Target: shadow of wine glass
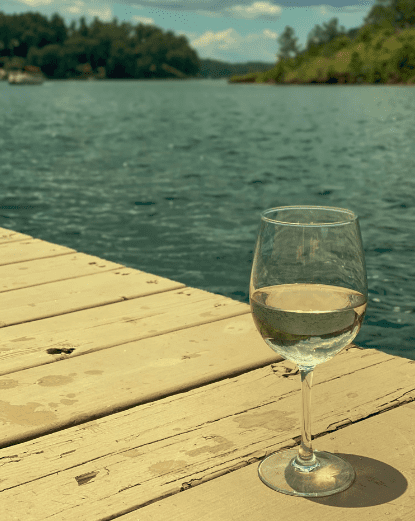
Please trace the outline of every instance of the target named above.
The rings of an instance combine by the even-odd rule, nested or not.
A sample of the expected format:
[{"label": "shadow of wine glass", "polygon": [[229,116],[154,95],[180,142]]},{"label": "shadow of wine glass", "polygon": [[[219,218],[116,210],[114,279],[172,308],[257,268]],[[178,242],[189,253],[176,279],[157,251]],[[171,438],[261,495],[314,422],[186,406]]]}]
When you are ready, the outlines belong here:
[{"label": "shadow of wine glass", "polygon": [[353,467],[356,473],[356,478],[351,487],[344,491],[334,495],[320,498],[307,498],[308,500],[329,506],[345,508],[357,508],[368,507],[390,502],[403,494],[408,487],[408,483],[403,474],[393,467],[383,462],[370,458],[357,455],[336,453],[336,455],[350,463]]}]

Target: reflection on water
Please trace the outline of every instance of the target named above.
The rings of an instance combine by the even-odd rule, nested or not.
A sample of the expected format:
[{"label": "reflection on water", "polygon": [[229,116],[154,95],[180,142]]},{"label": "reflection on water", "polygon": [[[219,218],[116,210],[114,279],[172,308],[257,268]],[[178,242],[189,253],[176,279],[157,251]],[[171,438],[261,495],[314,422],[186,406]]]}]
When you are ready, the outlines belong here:
[{"label": "reflection on water", "polygon": [[347,207],[359,214],[365,247],[370,291],[369,306],[357,343],[415,359],[415,185],[413,149],[415,90],[409,87],[363,86],[283,86],[229,85],[224,81],[184,81],[47,82],[40,87],[0,85],[0,113],[3,124],[0,133],[1,162],[0,225],[53,242],[247,302],[250,268],[260,212],[267,207],[296,204],[314,204]]}]

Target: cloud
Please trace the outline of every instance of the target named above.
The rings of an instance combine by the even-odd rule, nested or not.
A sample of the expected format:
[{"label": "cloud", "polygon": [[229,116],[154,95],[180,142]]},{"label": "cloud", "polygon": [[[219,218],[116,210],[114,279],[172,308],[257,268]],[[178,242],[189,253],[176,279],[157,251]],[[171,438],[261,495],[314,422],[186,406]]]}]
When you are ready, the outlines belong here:
[{"label": "cloud", "polygon": [[43,5],[47,5],[51,4],[54,0],[19,0],[23,3],[31,7],[37,7]]},{"label": "cloud", "polygon": [[[100,4],[96,1],[89,3],[91,2],[80,0],[73,0],[61,3],[61,11],[72,15],[96,17],[103,21],[108,21],[112,20],[113,16],[113,12],[111,8],[106,4]],[[24,0],[27,1],[34,1],[32,0]],[[42,1],[40,0],[34,0],[37,1]]]},{"label": "cloud", "polygon": [[[195,11],[216,11],[221,10],[225,7],[231,7],[235,2],[235,0],[222,0],[219,2],[216,0],[124,0],[124,3],[135,4],[142,7],[151,7],[159,9],[173,9]],[[247,2],[250,0],[242,0],[242,3]]]},{"label": "cloud", "polygon": [[75,2],[64,9],[66,11],[72,14],[78,14],[85,13],[86,9],[85,7],[85,3],[81,0],[75,0]]},{"label": "cloud", "polygon": [[195,49],[202,58],[208,58],[232,62],[251,61],[264,61],[272,63],[276,61],[276,49],[275,37],[279,35],[269,30],[265,30],[259,33],[254,33],[242,35],[233,28],[228,29],[216,32],[209,30],[190,41],[190,45]]},{"label": "cloud", "polygon": [[132,16],[132,18],[133,21],[139,23],[146,25],[146,24],[150,25],[154,25],[155,23],[154,19],[149,17],[141,17],[137,15]]},{"label": "cloud", "polygon": [[[210,16],[215,16],[213,13],[228,13],[228,16],[242,17],[250,19],[252,18],[275,19],[279,16],[277,11],[273,11],[273,7],[277,10],[285,7],[292,8],[318,6],[322,4],[322,0],[260,0],[258,1],[248,0],[147,0],[118,0],[119,3],[163,10],[177,10],[198,12],[208,17],[208,13],[212,13]],[[342,0],[331,0],[335,6],[327,6],[327,10],[340,10],[350,8],[356,8],[357,11],[366,10],[374,3],[374,0]],[[349,5],[356,1],[356,5]]]},{"label": "cloud", "polygon": [[87,11],[88,15],[95,17],[98,17],[100,20],[105,21],[109,21],[113,18],[113,14],[111,9],[108,7],[101,7],[103,8],[88,9]]},{"label": "cloud", "polygon": [[329,5],[325,4],[315,5],[310,5],[310,9],[316,10],[323,15],[327,15],[328,13],[337,14],[341,13],[343,14],[366,13],[372,4],[369,2],[365,3],[359,3],[354,5],[336,6]]},{"label": "cloud", "polygon": [[239,35],[234,29],[230,28],[226,30],[214,33],[213,31],[207,31],[198,38],[192,41],[192,46],[199,48],[210,46],[213,44],[218,48],[223,49],[228,48],[236,44]]},{"label": "cloud", "polygon": [[265,36],[271,39],[275,39],[274,40],[278,37],[278,33],[275,32],[268,29],[265,29],[263,32],[264,36]]},{"label": "cloud", "polygon": [[197,33],[193,32],[183,31],[177,31],[176,35],[177,34],[179,36],[185,36],[189,41],[193,40],[197,38]]},{"label": "cloud", "polygon": [[257,19],[274,20],[280,17],[282,9],[279,5],[274,3],[274,0],[262,0],[258,1],[246,0],[223,0],[219,1],[215,0],[121,0],[121,2],[129,4],[139,8],[151,8],[165,10],[195,11],[202,15],[210,17],[228,16],[228,17],[248,19]]},{"label": "cloud", "polygon": [[257,1],[248,6],[240,5],[233,6],[225,9],[224,12],[229,15],[235,18],[254,19],[274,20],[279,18],[282,12],[282,8],[278,5],[274,5],[267,1]]}]

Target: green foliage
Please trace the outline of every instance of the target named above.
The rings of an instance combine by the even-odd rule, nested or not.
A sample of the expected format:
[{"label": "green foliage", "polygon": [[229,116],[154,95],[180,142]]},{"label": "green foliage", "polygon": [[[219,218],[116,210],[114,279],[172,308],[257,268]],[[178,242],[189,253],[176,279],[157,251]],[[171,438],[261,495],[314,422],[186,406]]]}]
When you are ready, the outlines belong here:
[{"label": "green foliage", "polygon": [[176,37],[172,31],[165,32],[158,27],[140,24],[135,26],[129,23],[119,23],[116,18],[111,22],[102,22],[96,17],[89,26],[83,18],[67,27],[59,15],[53,15],[50,20],[38,13],[28,13],[21,15],[6,15],[0,12],[0,60],[8,67],[18,57],[22,59],[21,65],[38,65],[44,74],[50,78],[85,77],[136,78],[162,78],[195,76],[200,68],[200,61],[195,51],[191,49],[186,38],[182,36]]},{"label": "green foliage", "polygon": [[338,29],[336,17],[321,26],[316,25],[308,36],[306,49],[294,52],[294,32],[290,27],[286,34],[285,45],[280,53],[282,59],[270,70],[259,74],[256,78],[255,82],[284,83],[400,83],[415,84],[415,0],[377,0],[367,17],[362,27],[352,29],[346,32],[343,28]]},{"label": "green foliage", "polygon": [[395,15],[391,6],[390,5],[390,0],[377,0],[375,4],[370,11],[364,20],[365,26],[383,26],[387,25],[394,26],[395,24]]},{"label": "green foliage", "polygon": [[27,58],[27,63],[40,67],[44,73],[49,77],[64,77],[65,71],[60,68],[63,62],[63,46],[56,44],[50,44],[39,49],[33,46],[30,49]]},{"label": "green foliage", "polygon": [[41,48],[50,44],[62,44],[66,38],[66,30],[63,19],[56,15],[53,16],[50,21],[45,17],[37,13],[29,13],[8,15],[0,13],[0,36],[2,44],[1,56],[14,57],[12,56],[26,57],[31,46]]},{"label": "green foliage", "polygon": [[283,83],[283,82],[288,71],[286,66],[285,61],[281,60],[276,64],[274,68],[268,71],[261,73],[257,76],[256,82],[261,83],[263,82],[268,83]]},{"label": "green foliage", "polygon": [[340,36],[345,35],[346,31],[344,26],[338,27],[338,18],[333,18],[328,22],[324,22],[323,26],[315,25],[308,35],[307,40],[307,50],[309,51],[313,48],[313,55],[316,55],[314,49],[322,46],[328,44]]},{"label": "green foliage", "polygon": [[280,60],[285,60],[289,59],[292,55],[296,56],[299,51],[297,44],[298,38],[294,36],[295,32],[293,28],[289,26],[286,26],[283,33],[278,37],[277,41],[279,45],[279,51],[277,57]]},{"label": "green foliage", "polygon": [[415,25],[415,0],[395,0],[391,3],[396,13],[396,23],[398,27],[405,28],[410,27]]},{"label": "green foliage", "polygon": [[229,80],[232,83],[255,83],[259,74],[260,73],[254,72],[241,76],[231,76]]},{"label": "green foliage", "polygon": [[357,78],[361,76],[362,75],[364,63],[361,56],[358,52],[354,51],[351,56],[351,59],[349,65],[349,69],[352,75]]},{"label": "green foliage", "polygon": [[393,52],[390,61],[389,67],[394,71],[398,71],[399,74],[402,81],[406,82],[410,78],[415,75],[415,47],[414,42],[407,42]]},{"label": "green foliage", "polygon": [[373,38],[376,33],[376,31],[374,31],[372,26],[363,26],[360,30],[356,38],[357,43],[358,42],[362,42],[365,44],[370,44]]},{"label": "green foliage", "polygon": [[376,0],[376,2],[364,20],[365,25],[378,26],[391,26],[395,28],[404,28],[413,27],[415,24],[415,0]]},{"label": "green foliage", "polygon": [[255,74],[269,70],[274,65],[270,63],[255,62],[239,63],[228,63],[216,60],[208,59],[203,59],[201,63],[200,69],[197,76],[201,78],[211,78],[215,79],[222,78],[232,78],[232,82],[237,77],[239,82],[241,76],[247,76],[247,81],[250,81],[251,74]]},{"label": "green foliage", "polygon": [[340,35],[335,39],[328,44],[328,46],[332,52],[332,54],[333,54],[344,48],[348,47],[350,43],[350,39],[345,35]]}]

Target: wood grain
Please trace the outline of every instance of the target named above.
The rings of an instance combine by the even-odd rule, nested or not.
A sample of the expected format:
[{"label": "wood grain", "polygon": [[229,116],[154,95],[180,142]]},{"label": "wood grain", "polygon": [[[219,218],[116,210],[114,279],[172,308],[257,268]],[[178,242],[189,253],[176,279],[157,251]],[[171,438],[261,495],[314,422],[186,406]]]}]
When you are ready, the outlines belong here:
[{"label": "wood grain", "polygon": [[111,270],[123,268],[124,266],[89,255],[81,253],[70,254],[47,258],[37,259],[19,263],[0,266],[0,292],[4,292],[64,280],[100,273]]},{"label": "wood grain", "polygon": [[9,242],[0,242],[0,265],[5,265],[27,261],[36,259],[52,257],[60,255],[64,255],[75,252],[73,249],[51,243],[37,239],[28,239],[28,240]]},{"label": "wood grain", "polygon": [[[250,306],[225,297],[192,288],[183,288],[133,299],[57,316],[11,326],[0,328],[0,374],[6,374],[19,370],[37,366],[57,360],[75,356],[190,327],[248,313]],[[145,286],[152,287],[157,285],[152,283],[157,277],[146,278],[147,273],[143,280]],[[120,284],[126,284],[121,279],[129,279],[112,271],[107,273],[111,276],[120,279]],[[136,291],[133,284],[130,289],[123,287],[123,293],[130,296]],[[132,275],[130,280],[136,280],[142,275]],[[91,279],[100,276],[94,275]]]},{"label": "wood grain", "polygon": [[[0,377],[0,411],[1,431],[0,446],[23,440],[143,403],[151,401],[223,378],[228,377],[281,360],[264,342],[256,330],[250,314],[193,327],[99,351]],[[11,418],[11,410],[33,411],[36,421]],[[37,404],[35,408],[28,406],[28,396],[31,402]],[[110,388],[110,395],[104,399]]]},{"label": "wood grain", "polygon": [[0,228],[0,243],[8,243],[12,242],[25,240],[32,239],[32,237],[28,235],[17,232],[16,231],[4,228]]},{"label": "wood grain", "polygon": [[[3,518],[7,521],[24,516],[28,520],[104,520],[119,515],[246,465],[277,449],[293,445],[299,433],[299,381],[282,362],[143,405],[2,450],[2,465],[0,469],[0,482]],[[355,421],[397,404],[412,401],[415,396],[414,382],[415,363],[374,351],[351,349],[340,354],[317,371],[313,405],[315,434],[323,434],[348,420]],[[26,418],[36,422],[36,404],[29,403]],[[369,430],[366,435],[375,438],[377,433]]]},{"label": "wood grain", "polygon": [[[92,308],[161,292],[185,287],[183,284],[160,277],[128,268],[122,268],[70,279],[57,281],[20,289],[2,294],[0,300],[1,327],[13,325],[65,314],[76,311]],[[68,256],[63,257],[70,263]],[[104,261],[100,266],[106,266]]]},{"label": "wood grain", "polygon": [[270,519],[321,521],[345,520],[350,521],[382,521],[389,519],[396,521],[410,521],[414,520],[415,502],[414,478],[415,462],[413,446],[415,442],[415,405],[407,404],[315,440],[314,444],[317,449],[338,453],[352,464],[358,477],[348,490],[330,497],[310,500],[280,494],[263,485],[257,475],[257,463],[251,465],[147,506],[117,519],[121,521],[159,521],[165,519],[172,521],[256,521]]}]

